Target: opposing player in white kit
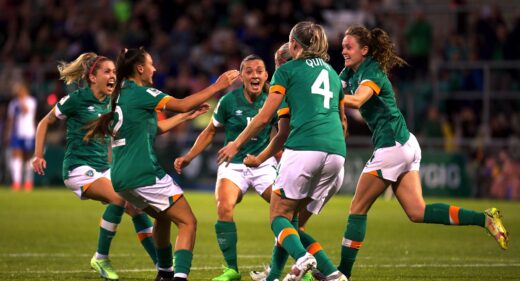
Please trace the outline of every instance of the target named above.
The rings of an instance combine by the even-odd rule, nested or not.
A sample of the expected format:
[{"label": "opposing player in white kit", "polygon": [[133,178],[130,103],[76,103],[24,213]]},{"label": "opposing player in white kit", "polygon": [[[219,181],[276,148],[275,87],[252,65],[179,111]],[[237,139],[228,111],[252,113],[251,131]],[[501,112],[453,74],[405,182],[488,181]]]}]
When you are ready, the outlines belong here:
[{"label": "opposing player in white kit", "polygon": [[[212,279],[214,281],[225,281],[240,280],[241,276],[238,269],[237,256],[237,230],[233,217],[234,209],[248,189],[252,188],[268,202],[271,195],[271,188],[276,176],[276,160],[272,156],[256,168],[248,168],[241,161],[249,154],[256,155],[266,147],[269,142],[272,125],[277,121],[274,117],[265,128],[255,137],[249,140],[232,160],[230,164],[221,164],[218,169],[215,193],[218,220],[215,225],[217,240],[227,265],[222,274]],[[266,82],[268,76],[264,62],[261,58],[255,55],[249,55],[242,60],[240,67],[240,75],[243,82],[243,86],[226,94],[219,102],[215,110],[211,121],[206,128],[198,137],[193,146],[187,154],[175,160],[175,168],[179,173],[185,167],[211,143],[218,127],[224,127],[226,136],[225,143],[232,142],[255,116],[264,104],[267,97]]]},{"label": "opposing player in white kit", "polygon": [[17,191],[21,190],[22,178],[23,174],[24,191],[30,191],[33,187],[33,172],[30,159],[33,153],[34,148],[35,126],[35,121],[37,106],[36,99],[30,95],[29,89],[25,83],[17,82],[12,87],[15,98],[8,104],[7,124],[7,138],[12,155],[9,159],[9,163],[11,174],[12,186],[12,190]]}]

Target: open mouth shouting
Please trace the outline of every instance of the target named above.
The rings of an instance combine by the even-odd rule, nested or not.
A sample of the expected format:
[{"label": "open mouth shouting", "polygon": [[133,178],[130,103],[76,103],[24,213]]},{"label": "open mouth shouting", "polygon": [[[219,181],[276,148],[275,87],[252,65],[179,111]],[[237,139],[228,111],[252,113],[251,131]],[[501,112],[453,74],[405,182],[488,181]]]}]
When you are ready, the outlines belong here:
[{"label": "open mouth shouting", "polygon": [[106,86],[107,86],[108,89],[111,93],[114,90],[116,81],[114,80],[116,79],[109,79]]},{"label": "open mouth shouting", "polygon": [[253,78],[250,83],[251,90],[255,91],[253,92],[257,92],[261,91],[261,84],[260,79],[256,78]]}]

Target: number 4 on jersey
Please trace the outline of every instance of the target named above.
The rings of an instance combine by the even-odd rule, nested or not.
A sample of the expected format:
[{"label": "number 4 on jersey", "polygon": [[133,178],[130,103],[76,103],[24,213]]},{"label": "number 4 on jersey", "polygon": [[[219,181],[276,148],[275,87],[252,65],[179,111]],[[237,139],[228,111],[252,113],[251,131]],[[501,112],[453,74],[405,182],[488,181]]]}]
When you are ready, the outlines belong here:
[{"label": "number 4 on jersey", "polygon": [[327,70],[323,69],[318,76],[312,85],[311,89],[311,93],[321,95],[325,98],[323,104],[324,108],[329,109],[330,107],[330,100],[333,96],[333,94],[330,90],[330,87],[329,74]]}]

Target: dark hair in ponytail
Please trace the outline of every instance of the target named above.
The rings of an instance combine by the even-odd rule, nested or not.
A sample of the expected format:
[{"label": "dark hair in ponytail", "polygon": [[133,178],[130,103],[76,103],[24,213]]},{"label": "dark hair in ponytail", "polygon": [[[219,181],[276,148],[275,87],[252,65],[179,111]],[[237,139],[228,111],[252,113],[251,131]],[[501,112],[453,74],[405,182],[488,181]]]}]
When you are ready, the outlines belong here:
[{"label": "dark hair in ponytail", "polygon": [[118,99],[121,91],[122,85],[124,80],[129,78],[134,75],[136,65],[145,63],[146,52],[143,47],[138,48],[128,49],[122,49],[116,61],[116,70],[117,80],[114,91],[111,96],[111,108],[110,112],[104,114],[95,120],[87,124],[84,128],[87,132],[83,139],[86,143],[92,138],[102,138],[108,135],[114,136],[109,127],[114,117],[114,113],[116,109]]},{"label": "dark hair in ponytail", "polygon": [[397,55],[394,44],[388,34],[383,30],[379,28],[375,28],[371,31],[364,27],[359,26],[347,28],[345,35],[350,35],[356,37],[360,47],[368,46],[368,55],[370,55],[377,61],[384,72],[387,73],[396,65],[400,66],[407,65],[406,61]]}]

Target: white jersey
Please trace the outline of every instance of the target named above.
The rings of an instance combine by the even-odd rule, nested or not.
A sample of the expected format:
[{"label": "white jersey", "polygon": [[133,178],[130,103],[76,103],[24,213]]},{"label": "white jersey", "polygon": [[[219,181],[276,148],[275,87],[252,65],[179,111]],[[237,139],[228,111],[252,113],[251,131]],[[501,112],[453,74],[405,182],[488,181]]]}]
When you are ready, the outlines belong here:
[{"label": "white jersey", "polygon": [[35,134],[35,120],[37,105],[36,99],[31,96],[26,96],[22,101],[18,98],[13,99],[9,104],[8,109],[8,117],[13,120],[12,135],[13,137],[26,139],[29,138],[34,138]]}]

